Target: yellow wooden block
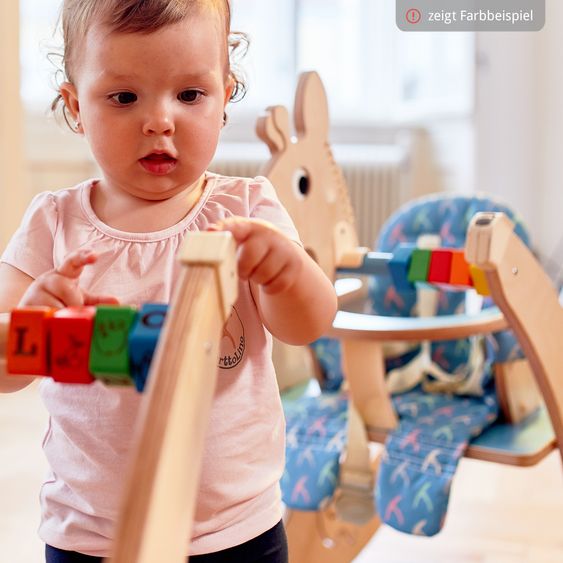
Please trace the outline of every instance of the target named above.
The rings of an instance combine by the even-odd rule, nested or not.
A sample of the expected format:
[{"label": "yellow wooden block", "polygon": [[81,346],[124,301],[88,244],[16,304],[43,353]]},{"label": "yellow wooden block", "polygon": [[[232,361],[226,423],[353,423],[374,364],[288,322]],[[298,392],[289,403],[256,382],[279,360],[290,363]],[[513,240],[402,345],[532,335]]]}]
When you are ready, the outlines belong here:
[{"label": "yellow wooden block", "polygon": [[485,296],[490,296],[490,290],[486,278],[484,271],[479,268],[473,264],[469,264],[470,275],[473,281],[473,284],[478,294]]}]

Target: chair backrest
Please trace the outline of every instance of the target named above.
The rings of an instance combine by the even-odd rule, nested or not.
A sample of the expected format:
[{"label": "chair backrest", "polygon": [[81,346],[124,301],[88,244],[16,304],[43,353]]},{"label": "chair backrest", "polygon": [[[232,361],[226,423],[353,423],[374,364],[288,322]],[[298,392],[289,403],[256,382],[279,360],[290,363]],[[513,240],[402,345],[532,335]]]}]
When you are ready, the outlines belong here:
[{"label": "chair backrest", "polygon": [[[514,211],[504,204],[487,194],[461,195],[446,193],[437,193],[414,200],[404,205],[386,221],[375,244],[375,249],[384,252],[393,252],[400,243],[416,243],[421,235],[437,235],[440,239],[440,246],[450,248],[464,248],[468,225],[475,213],[482,211],[502,211],[515,223],[515,231],[525,243],[529,245],[529,237],[525,227]],[[375,313],[391,316],[410,316],[416,299],[416,291],[401,292],[401,299],[391,299],[386,295],[389,291],[389,282],[384,280],[381,284],[372,284],[370,293]],[[443,291],[448,298],[439,300],[438,314],[450,314],[455,312],[464,296],[463,292],[453,291]]]},{"label": "chair backrest", "polygon": [[[486,194],[461,195],[448,193],[441,193],[419,198],[404,205],[387,220],[375,245],[377,250],[392,253],[399,243],[415,243],[423,235],[435,235],[439,237],[441,247],[454,248],[464,248],[468,225],[475,213],[482,211],[502,211],[515,223],[515,233],[528,245],[529,237],[526,229],[516,213],[505,204]],[[373,313],[389,316],[416,316],[417,303],[420,299],[420,291],[415,290],[398,293],[387,279],[373,277],[370,281],[370,299]],[[431,344],[431,359],[442,369],[451,374],[469,373],[472,352],[477,344],[474,338],[452,341],[438,341]],[[506,356],[521,357],[516,341],[509,331],[504,331],[487,340],[489,347],[488,357],[496,362]],[[465,312],[466,292],[439,289],[435,311],[436,316]],[[475,387],[478,392],[490,380],[490,370],[487,366],[481,379]],[[410,358],[398,358],[389,362],[389,368],[399,367]],[[466,386],[460,385],[461,392],[470,392]],[[486,300],[484,306],[490,306],[490,300]]]}]

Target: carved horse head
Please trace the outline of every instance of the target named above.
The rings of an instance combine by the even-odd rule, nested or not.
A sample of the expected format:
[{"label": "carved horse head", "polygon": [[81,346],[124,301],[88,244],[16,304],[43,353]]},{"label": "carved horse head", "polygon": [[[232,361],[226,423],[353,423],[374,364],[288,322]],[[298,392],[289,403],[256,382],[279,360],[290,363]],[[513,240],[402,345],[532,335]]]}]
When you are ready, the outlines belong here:
[{"label": "carved horse head", "polygon": [[328,139],[329,127],[328,105],[325,91],[319,76],[316,72],[307,72],[300,75],[295,98],[294,115],[296,137],[291,136],[288,110],[283,106],[268,107],[265,116],[259,118],[256,128],[258,136],[269,146],[271,157],[262,172],[273,184],[280,199],[295,223],[305,248],[329,277],[333,278],[341,254],[358,244],[353,212],[343,174],[334,160]]}]

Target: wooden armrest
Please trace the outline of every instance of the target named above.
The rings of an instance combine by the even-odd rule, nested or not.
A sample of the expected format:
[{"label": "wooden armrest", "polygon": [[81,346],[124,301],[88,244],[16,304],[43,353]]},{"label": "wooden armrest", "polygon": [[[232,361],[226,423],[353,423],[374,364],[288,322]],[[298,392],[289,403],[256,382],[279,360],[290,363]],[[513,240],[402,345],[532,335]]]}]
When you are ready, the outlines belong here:
[{"label": "wooden armrest", "polygon": [[396,340],[444,340],[464,338],[473,335],[502,330],[508,327],[507,322],[498,308],[494,307],[484,310],[475,316],[459,315],[448,315],[432,317],[392,317],[344,311],[338,311],[332,327],[328,335],[336,338],[389,341]]},{"label": "wooden armrest", "polygon": [[[475,315],[449,315],[430,317],[393,317],[374,315],[343,310],[339,310],[328,335],[342,340],[342,356],[345,374],[349,383],[351,395],[365,423],[370,427],[389,430],[397,425],[397,418],[386,386],[383,347],[384,341],[411,341],[456,339],[506,328],[507,323],[502,314],[497,308],[488,308]],[[353,295],[358,284],[356,280],[341,280],[341,295]],[[344,307],[354,308],[354,302],[350,302]],[[343,290],[351,287],[348,293]]]},{"label": "wooden armrest", "polygon": [[339,309],[347,308],[349,304],[359,301],[365,301],[368,296],[368,287],[365,278],[359,277],[351,278],[348,277],[336,279],[334,283],[335,289],[338,299],[338,305]]}]

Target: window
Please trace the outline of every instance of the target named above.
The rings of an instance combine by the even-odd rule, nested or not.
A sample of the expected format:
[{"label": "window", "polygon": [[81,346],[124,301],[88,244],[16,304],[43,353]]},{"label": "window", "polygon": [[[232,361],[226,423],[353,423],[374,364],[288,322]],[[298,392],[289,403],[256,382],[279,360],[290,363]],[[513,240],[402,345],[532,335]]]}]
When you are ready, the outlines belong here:
[{"label": "window", "polygon": [[21,74],[21,93],[26,109],[31,112],[44,113],[55,96],[55,66],[49,61],[50,53],[54,53],[61,44],[61,40],[55,36],[54,31],[58,16],[61,0],[20,0],[20,52]]},{"label": "window", "polygon": [[[252,132],[256,116],[268,105],[280,103],[291,107],[297,74],[303,70],[315,69],[320,73],[328,93],[332,126],[337,127],[367,127],[400,121],[410,121],[447,114],[466,114],[472,110],[473,100],[474,35],[470,33],[404,33],[395,26],[395,3],[390,0],[232,0],[233,29],[247,32],[251,40],[250,50],[241,65],[247,77],[248,91],[246,99],[229,110],[232,127]],[[21,0],[21,30],[22,96],[29,111],[44,113],[54,95],[54,67],[46,58],[60,42],[52,33],[61,0]]]},{"label": "window", "polygon": [[297,74],[302,71],[313,69],[320,73],[328,93],[332,124],[341,126],[360,125],[365,126],[451,114],[468,114],[473,106],[474,33],[404,33],[395,25],[395,2],[388,0],[233,0],[233,28],[248,32],[252,45],[243,64],[249,79],[248,100],[235,110],[243,115],[248,112],[254,116],[266,106],[277,102],[291,107]]}]

